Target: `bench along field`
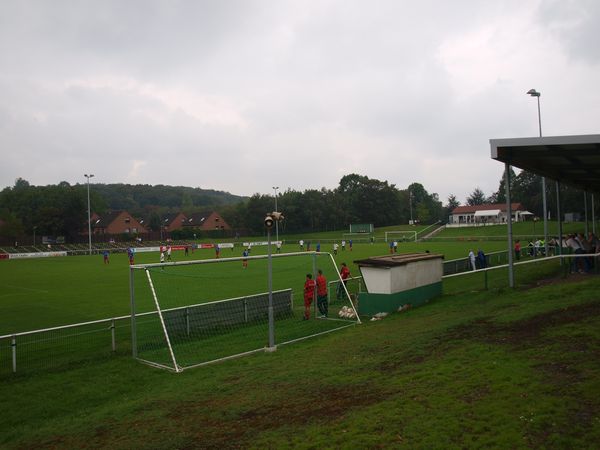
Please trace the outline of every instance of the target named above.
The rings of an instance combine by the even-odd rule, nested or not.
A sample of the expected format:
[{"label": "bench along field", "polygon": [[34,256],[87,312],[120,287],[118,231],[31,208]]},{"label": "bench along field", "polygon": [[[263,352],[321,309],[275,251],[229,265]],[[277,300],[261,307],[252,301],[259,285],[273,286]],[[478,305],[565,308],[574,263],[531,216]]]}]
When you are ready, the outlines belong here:
[{"label": "bench along field", "polygon": [[[292,289],[294,307],[281,317],[278,339],[301,329],[302,336],[342,325],[337,332],[321,334],[300,343],[175,374],[146,366],[131,358],[130,323],[116,329],[116,352],[111,352],[110,327],[106,325],[105,357],[96,353],[96,340],[83,335],[66,337],[71,343],[60,365],[43,364],[12,374],[3,367],[0,402],[8,413],[0,420],[2,448],[81,448],[274,447],[305,446],[309,435],[312,447],[369,447],[377,445],[416,447],[593,447],[600,439],[599,331],[600,317],[599,281],[595,275],[563,277],[563,270],[556,260],[525,265],[516,271],[517,289],[506,289],[506,270],[490,271],[485,285],[483,271],[444,279],[444,295],[419,308],[358,325],[350,321],[301,321],[303,280],[314,264],[311,256],[275,258],[273,262],[273,289]],[[125,254],[113,254],[109,265],[103,265],[101,256],[5,261],[0,272],[0,283],[3,287],[0,335],[130,314],[129,265]],[[158,298],[165,309],[262,293],[267,290],[266,260],[250,259],[245,270],[241,261],[150,269]],[[212,330],[209,353],[259,340],[262,347],[267,343],[264,321],[226,330]],[[401,242],[399,251],[443,253],[447,260],[466,257],[473,241]],[[333,257],[337,263],[348,262],[353,276],[359,273],[351,261],[390,252],[387,243],[358,243]],[[144,270],[134,277],[137,313],[156,309]],[[193,254],[173,253],[175,261],[213,258],[214,251],[198,250]],[[507,249],[504,241],[479,241],[475,244],[489,253]],[[322,255],[316,264],[326,269],[327,279],[334,280],[335,270]],[[158,253],[136,255],[136,263],[158,263]],[[221,258],[242,256],[240,248],[222,250]],[[295,243],[284,245],[282,252],[298,251]],[[265,247],[254,247],[251,255],[265,254]],[[17,354],[27,351],[25,342],[17,347]],[[322,243],[322,251],[331,252],[330,243]],[[152,345],[139,343],[142,349],[152,351]]]}]

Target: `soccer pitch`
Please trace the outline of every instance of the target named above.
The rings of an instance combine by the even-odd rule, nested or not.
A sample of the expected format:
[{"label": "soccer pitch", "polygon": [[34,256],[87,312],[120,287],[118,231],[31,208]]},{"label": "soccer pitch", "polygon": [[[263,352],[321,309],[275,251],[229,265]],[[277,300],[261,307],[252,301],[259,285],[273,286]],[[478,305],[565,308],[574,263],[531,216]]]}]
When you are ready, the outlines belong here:
[{"label": "soccer pitch", "polygon": [[[130,314],[129,285],[129,267],[126,253],[111,254],[110,264],[104,266],[101,255],[0,261],[0,285],[4,286],[0,296],[4,312],[0,317],[0,335],[102,319]],[[266,266],[250,261],[248,269],[242,269],[242,264],[225,274],[216,265],[202,273],[202,282],[207,284],[207,288],[222,298],[267,291]],[[504,242],[469,243],[465,242],[429,242],[425,243],[400,243],[398,252],[430,252],[444,254],[445,260],[466,257],[470,248],[483,248],[487,253],[507,249]],[[353,250],[338,251],[334,258],[338,266],[343,262],[347,263],[353,276],[359,276],[359,271],[352,261],[372,256],[389,254],[389,247],[384,242],[374,244],[355,244]],[[301,293],[306,271],[299,268],[290,267],[274,278],[274,288],[283,289],[291,288]],[[210,250],[198,250],[185,257],[183,252],[173,252],[174,261],[185,261],[214,258],[214,252]],[[137,253],[135,263],[147,264],[159,262],[158,253]],[[240,257],[243,249],[237,247],[232,251],[227,249],[221,252],[222,257]],[[141,293],[148,289],[147,284],[140,276],[136,276],[136,289]],[[297,244],[283,245],[282,252],[297,251]],[[266,254],[266,247],[253,247],[252,255]],[[331,244],[321,245],[324,252],[332,251]],[[332,273],[327,280],[334,280]]]}]

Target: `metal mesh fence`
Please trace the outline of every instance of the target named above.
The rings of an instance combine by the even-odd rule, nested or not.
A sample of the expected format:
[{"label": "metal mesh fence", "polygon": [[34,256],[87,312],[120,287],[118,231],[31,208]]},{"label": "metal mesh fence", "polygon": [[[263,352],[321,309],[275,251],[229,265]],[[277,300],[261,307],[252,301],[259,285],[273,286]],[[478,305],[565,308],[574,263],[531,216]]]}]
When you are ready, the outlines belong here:
[{"label": "metal mesh fence", "polygon": [[128,316],[104,320],[9,335],[0,337],[0,374],[52,369],[80,363],[90,360],[96,360],[109,357],[115,354],[125,355],[131,352],[130,341],[130,320]]}]

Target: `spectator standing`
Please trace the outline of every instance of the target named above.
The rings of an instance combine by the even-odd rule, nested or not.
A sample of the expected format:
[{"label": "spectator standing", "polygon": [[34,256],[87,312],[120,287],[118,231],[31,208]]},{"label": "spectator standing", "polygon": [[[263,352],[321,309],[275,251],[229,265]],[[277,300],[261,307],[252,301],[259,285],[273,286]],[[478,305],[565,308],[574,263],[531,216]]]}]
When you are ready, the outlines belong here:
[{"label": "spectator standing", "polygon": [[476,270],[476,258],[474,253],[473,250],[470,250],[468,256],[473,272],[474,271]]},{"label": "spectator standing", "polygon": [[[580,243],[576,238],[575,234],[569,234],[568,238],[566,243],[573,254],[579,255],[585,253]],[[587,259],[583,258],[572,258],[573,261],[571,265],[571,272],[578,272],[582,273],[584,265],[585,264],[586,271],[589,269]],[[583,264],[581,263],[583,259]]]},{"label": "spectator standing", "polygon": [[520,260],[521,252],[521,247],[520,240],[517,239],[515,242],[514,248],[515,256],[517,261]]},{"label": "spectator standing", "polygon": [[481,249],[479,249],[477,255],[478,264],[480,269],[483,269],[487,267],[487,263],[485,254],[484,253]]}]

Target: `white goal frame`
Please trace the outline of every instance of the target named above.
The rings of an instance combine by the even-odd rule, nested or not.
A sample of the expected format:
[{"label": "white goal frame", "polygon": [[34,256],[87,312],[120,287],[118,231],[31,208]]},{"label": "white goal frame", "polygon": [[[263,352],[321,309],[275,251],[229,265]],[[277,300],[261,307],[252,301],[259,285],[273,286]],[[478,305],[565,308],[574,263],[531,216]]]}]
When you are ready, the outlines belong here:
[{"label": "white goal frame", "polygon": [[[316,257],[324,257],[332,263],[330,270],[334,269],[338,277],[335,281],[339,281],[343,287],[350,307],[353,311],[355,316],[354,320],[345,320],[334,317],[318,318],[321,320],[341,322],[339,327],[318,332],[286,341],[278,342],[278,345],[283,345],[296,342],[332,332],[361,323],[360,317],[356,308],[346,287],[342,282],[339,270],[331,253],[325,252],[313,252],[299,252],[265,255],[186,261],[178,261],[162,263],[138,264],[130,266],[131,331],[132,356],[142,362],[151,366],[178,372],[191,368],[244,356],[262,351],[273,351],[277,346],[258,348],[195,364],[190,364],[183,366],[179,365],[162,312],[167,312],[211,305],[236,300],[243,297],[220,300],[174,308],[162,308],[150,273],[147,269],[154,268],[162,268],[175,266],[209,264],[219,264],[238,261],[301,256],[302,257],[312,257],[312,271],[316,280]],[[139,357],[138,348],[136,317],[157,314],[158,316],[168,351],[173,367]],[[136,271],[144,271],[156,311],[139,314],[136,310],[134,279]],[[273,291],[271,293],[279,293],[292,290],[291,289]],[[260,294],[253,294],[256,296],[272,294],[268,292]],[[312,305],[316,308],[317,301]],[[290,306],[292,306],[293,300],[290,300]]]}]

